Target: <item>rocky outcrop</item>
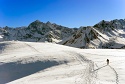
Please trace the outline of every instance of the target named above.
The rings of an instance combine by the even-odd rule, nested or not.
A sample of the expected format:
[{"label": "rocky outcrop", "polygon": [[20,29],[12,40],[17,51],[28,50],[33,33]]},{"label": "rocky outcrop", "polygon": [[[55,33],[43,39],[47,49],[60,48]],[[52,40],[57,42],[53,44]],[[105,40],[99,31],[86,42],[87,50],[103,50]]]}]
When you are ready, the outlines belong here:
[{"label": "rocky outcrop", "polygon": [[56,43],[70,36],[77,31],[77,28],[69,28],[59,25],[50,23],[50,22],[45,23],[41,22],[38,20],[37,20],[33,22],[27,27],[24,27],[12,28],[5,26],[7,27],[1,28],[0,27],[0,32],[3,37],[4,40],[6,41],[15,40],[24,41],[39,42],[46,42],[44,41],[50,42],[54,42]]},{"label": "rocky outcrop", "polygon": [[110,21],[105,21],[103,20],[97,24],[92,27],[83,27],[79,28],[79,30],[73,35],[67,39],[62,41],[62,42],[59,43],[61,44],[74,47],[83,48],[100,48],[111,49],[115,49],[124,48],[125,44],[125,19],[116,20],[118,19]]}]

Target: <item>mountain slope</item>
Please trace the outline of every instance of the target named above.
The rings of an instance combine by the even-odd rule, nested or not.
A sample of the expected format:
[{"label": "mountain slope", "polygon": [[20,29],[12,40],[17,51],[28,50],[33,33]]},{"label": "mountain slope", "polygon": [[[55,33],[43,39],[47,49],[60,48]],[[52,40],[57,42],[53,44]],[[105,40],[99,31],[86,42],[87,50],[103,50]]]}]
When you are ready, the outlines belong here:
[{"label": "mountain slope", "polygon": [[91,42],[90,41],[98,38],[97,35],[98,37],[98,33],[93,30],[92,27],[81,27],[76,33],[67,39],[61,42],[60,44],[65,45],[71,46],[74,47],[83,48],[87,48],[87,44]]},{"label": "mountain slope", "polygon": [[44,23],[37,20],[33,22],[27,27],[13,28],[5,27],[0,29],[1,33],[2,36],[3,34],[3,40],[7,41],[14,40],[24,41],[39,42],[46,42],[44,41],[50,42],[54,42],[56,43],[62,40],[63,39],[64,39],[71,35],[75,32],[76,32],[77,29],[69,28],[65,27],[55,24],[49,23],[51,22]]},{"label": "mountain slope", "polygon": [[73,35],[68,38],[69,39],[64,40],[61,42],[59,43],[61,44],[74,47],[83,48],[124,48],[125,46],[125,20],[121,19],[120,20],[106,21],[104,21],[104,20],[100,22],[92,27],[82,27]]},{"label": "mountain slope", "polygon": [[119,20],[115,19],[117,20],[107,21],[102,20],[102,21],[98,23],[93,26],[82,27],[78,28],[70,28],[59,25],[53,23],[53,24],[49,22],[45,23],[41,22],[38,20],[35,21],[31,23],[28,27],[24,27],[12,28],[8,27],[0,28],[0,41],[6,41],[17,40],[21,41],[36,42],[51,42],[60,44],[74,47],[81,48],[103,48],[114,49],[119,48],[117,49],[125,48],[125,19],[121,19]]}]

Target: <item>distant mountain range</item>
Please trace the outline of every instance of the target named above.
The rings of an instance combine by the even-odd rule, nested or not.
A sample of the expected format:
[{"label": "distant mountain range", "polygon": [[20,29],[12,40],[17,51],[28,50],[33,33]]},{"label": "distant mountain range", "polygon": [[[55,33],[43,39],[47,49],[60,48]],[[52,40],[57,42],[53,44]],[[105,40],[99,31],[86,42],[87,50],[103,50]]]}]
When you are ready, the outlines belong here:
[{"label": "distant mountain range", "polygon": [[81,48],[96,48],[113,49],[120,49],[125,48],[125,19],[117,19],[110,21],[106,21],[102,20],[102,21],[98,23],[93,26],[82,27],[78,28],[70,28],[55,24],[56,23],[51,23],[49,22],[45,23],[41,22],[38,20],[35,21],[28,25],[30,26],[27,27],[21,27],[15,28],[7,27],[0,28],[0,40],[3,41],[13,41],[11,40],[20,41],[38,42],[51,42],[60,44],[74,47]]}]

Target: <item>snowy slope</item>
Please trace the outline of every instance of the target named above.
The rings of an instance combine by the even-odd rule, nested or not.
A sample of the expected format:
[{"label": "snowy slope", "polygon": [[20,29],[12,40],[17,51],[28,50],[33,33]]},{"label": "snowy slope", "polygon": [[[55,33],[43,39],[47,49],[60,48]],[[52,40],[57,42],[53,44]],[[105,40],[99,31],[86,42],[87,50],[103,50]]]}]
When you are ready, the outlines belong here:
[{"label": "snowy slope", "polygon": [[120,48],[118,49],[124,48],[125,44],[125,34],[124,36],[125,32],[125,19],[118,19],[120,20],[115,19],[117,20],[108,21],[104,21],[104,20],[99,23],[95,25],[94,24],[95,29],[97,29],[98,30],[109,38],[108,42],[106,42],[106,43],[102,45],[102,47],[107,48]]},{"label": "snowy slope", "polygon": [[0,28],[0,35],[2,39],[0,39],[0,41],[13,41],[11,40],[18,41],[35,42],[48,42],[60,44],[74,47],[81,48],[88,48],[111,49],[124,49],[125,47],[125,19],[114,19],[116,20],[106,21],[103,20],[93,26],[82,27],[78,28],[70,28],[55,24],[56,23],[50,23],[49,21],[46,23],[41,22],[38,20],[35,21],[28,25],[30,26],[26,27],[22,27],[12,28],[8,27]]},{"label": "snowy slope", "polygon": [[93,30],[92,27],[81,27],[76,33],[67,39],[61,42],[60,43],[60,44],[65,45],[71,46],[74,47],[83,48],[87,48],[87,44],[91,42],[90,41],[98,38],[97,35],[98,37],[98,33]]},{"label": "snowy slope", "polygon": [[[87,49],[79,49],[61,45],[49,43],[27,42],[11,41],[7,41],[9,42],[0,42],[0,52],[1,50],[0,57],[0,84],[6,84],[4,83],[11,84],[124,84],[125,82],[124,77],[125,79],[125,68],[123,64],[124,64],[125,60],[125,55],[124,57],[125,51],[123,50],[114,50],[116,49],[110,50],[103,50],[99,49],[95,50],[91,49],[85,50]],[[110,61],[110,65],[106,65],[106,61],[107,57]]]},{"label": "snowy slope", "polygon": [[92,27],[88,26],[89,27],[83,27],[79,28],[77,32],[65,40],[61,41],[60,44],[74,47],[83,48],[99,48],[118,49],[125,48],[125,20],[121,19],[119,20],[115,19],[117,20],[108,21],[104,21],[104,20],[100,22]]},{"label": "snowy slope", "polygon": [[3,28],[0,28],[0,34],[4,36],[3,37],[4,41],[9,41],[16,40],[14,41],[18,40],[21,41],[36,42],[52,42],[57,43],[62,40],[68,37],[77,31],[77,29],[75,28],[70,28],[59,25],[52,23],[49,22],[45,23],[41,22],[38,20],[35,21],[31,23],[30,23],[28,27],[19,27],[15,28],[7,27],[7,26]]}]

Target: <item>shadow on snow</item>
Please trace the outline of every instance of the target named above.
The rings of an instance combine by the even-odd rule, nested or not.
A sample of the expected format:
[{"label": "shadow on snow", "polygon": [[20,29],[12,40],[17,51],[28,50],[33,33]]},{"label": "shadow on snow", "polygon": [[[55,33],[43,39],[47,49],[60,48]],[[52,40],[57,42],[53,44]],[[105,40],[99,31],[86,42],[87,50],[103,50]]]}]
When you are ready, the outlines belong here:
[{"label": "shadow on snow", "polygon": [[37,61],[37,62],[25,64],[22,64],[18,63],[17,65],[17,62],[13,62],[0,65],[0,84],[4,84],[15,80],[21,78],[32,74],[38,72],[47,68],[61,64],[67,62],[65,61],[61,63],[59,63],[55,61],[43,61],[45,62],[41,61]]}]

